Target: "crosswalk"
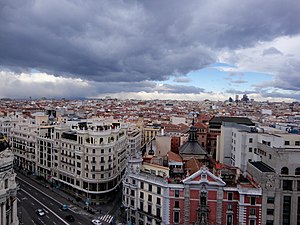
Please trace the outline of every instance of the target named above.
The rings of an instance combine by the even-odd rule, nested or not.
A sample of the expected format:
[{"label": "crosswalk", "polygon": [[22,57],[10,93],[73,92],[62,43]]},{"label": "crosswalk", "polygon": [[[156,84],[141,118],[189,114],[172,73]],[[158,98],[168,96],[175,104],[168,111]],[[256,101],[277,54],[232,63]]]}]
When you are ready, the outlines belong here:
[{"label": "crosswalk", "polygon": [[112,224],[114,217],[111,215],[108,214],[104,215],[98,218],[104,222],[106,222],[110,224]]}]

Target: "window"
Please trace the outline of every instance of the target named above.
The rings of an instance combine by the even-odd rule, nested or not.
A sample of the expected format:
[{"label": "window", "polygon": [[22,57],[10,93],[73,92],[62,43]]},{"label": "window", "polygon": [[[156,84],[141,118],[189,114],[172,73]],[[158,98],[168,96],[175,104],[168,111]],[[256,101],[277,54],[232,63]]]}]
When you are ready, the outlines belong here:
[{"label": "window", "polygon": [[289,173],[289,169],[286,167],[282,167],[281,172],[281,174],[286,175],[290,174]]},{"label": "window", "polygon": [[251,205],[255,205],[256,203],[256,197],[251,197],[250,202]]},{"label": "window", "polygon": [[290,142],[289,141],[285,141],[285,145],[290,145]]},{"label": "window", "polygon": [[270,204],[274,204],[274,197],[268,197],[267,199],[267,203]]},{"label": "window", "polygon": [[141,182],[140,184],[140,188],[143,189],[144,189],[144,182]]},{"label": "window", "polygon": [[249,152],[252,152],[252,147],[249,147]]},{"label": "window", "polygon": [[151,202],[152,202],[152,195],[148,195],[148,201]]},{"label": "window", "polygon": [[255,209],[254,208],[250,208],[250,215],[255,215]]},{"label": "window", "polygon": [[131,190],[131,196],[134,196],[135,195],[135,191],[133,190]]},{"label": "window", "polygon": [[161,210],[158,206],[156,209],[156,215],[157,217],[161,217]]},{"label": "window", "polygon": [[175,190],[175,197],[179,197],[179,190]]},{"label": "window", "polygon": [[149,184],[148,189],[148,191],[152,191],[152,186],[153,185]]},{"label": "window", "polygon": [[175,201],[174,208],[180,208],[179,205],[179,201]]},{"label": "window", "polygon": [[140,198],[143,199],[144,199],[144,193],[142,192],[140,192]]},{"label": "window", "polygon": [[131,200],[131,206],[134,207],[134,200]]},{"label": "window", "polygon": [[228,195],[228,200],[233,200],[233,193],[229,192]]},{"label": "window", "polygon": [[253,143],[253,138],[249,138],[249,143]]},{"label": "window", "polygon": [[227,210],[230,211],[232,211],[232,204],[228,204],[227,206]]},{"label": "window", "polygon": [[143,202],[144,201],[140,201],[140,210],[143,211],[144,210],[143,205],[144,207]]},{"label": "window", "polygon": [[267,209],[267,215],[274,215],[274,209]]},{"label": "window", "polygon": [[229,214],[231,215],[227,215],[226,220],[226,225],[232,225],[233,223],[233,215]]},{"label": "window", "polygon": [[292,189],[293,181],[291,180],[283,180],[282,188],[283,190],[292,191]]},{"label": "window", "polygon": [[157,194],[159,194],[160,196],[161,192],[161,187],[157,187]]},{"label": "window", "polygon": [[283,208],[282,220],[283,218],[282,222],[284,222],[281,224],[286,225],[290,225],[291,223],[290,219],[291,209],[291,196],[284,196],[283,199],[283,205],[282,210]]},{"label": "window", "polygon": [[295,169],[295,175],[300,175],[300,167],[299,167]]},{"label": "window", "polygon": [[255,220],[254,219],[250,219],[249,221],[249,225],[255,225]]},{"label": "window", "polygon": [[295,145],[298,146],[300,145],[300,141],[295,141]]},{"label": "window", "polygon": [[174,223],[178,224],[180,221],[180,215],[178,211],[175,211],[174,214]]},{"label": "window", "polygon": [[157,205],[161,205],[161,199],[159,198],[157,198]]},{"label": "window", "polygon": [[148,213],[151,214],[152,214],[152,207],[149,203],[148,208]]},{"label": "window", "polygon": [[266,225],[273,225],[274,223],[274,221],[272,220],[267,220],[266,223]]}]

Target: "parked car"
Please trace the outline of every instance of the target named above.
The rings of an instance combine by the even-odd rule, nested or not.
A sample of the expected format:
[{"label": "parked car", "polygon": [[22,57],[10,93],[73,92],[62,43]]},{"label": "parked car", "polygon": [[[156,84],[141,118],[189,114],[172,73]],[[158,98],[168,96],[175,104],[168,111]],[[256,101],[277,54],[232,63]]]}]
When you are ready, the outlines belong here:
[{"label": "parked car", "polygon": [[74,222],[75,220],[75,219],[72,215],[69,215],[65,216],[65,219],[69,222]]},{"label": "parked car", "polygon": [[44,216],[45,215],[45,211],[42,209],[37,209],[35,212],[40,216]]}]

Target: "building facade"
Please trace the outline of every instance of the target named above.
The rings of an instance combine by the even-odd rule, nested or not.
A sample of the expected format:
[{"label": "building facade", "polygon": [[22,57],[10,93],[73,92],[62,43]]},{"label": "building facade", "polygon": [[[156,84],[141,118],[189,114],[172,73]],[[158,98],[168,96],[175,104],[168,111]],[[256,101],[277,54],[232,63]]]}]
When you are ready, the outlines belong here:
[{"label": "building facade", "polygon": [[[129,149],[128,134],[128,126],[124,124],[101,121],[95,122],[86,122],[74,122],[70,124],[58,125],[47,125],[46,123],[42,125],[20,124],[11,130],[10,139],[12,149],[16,156],[15,161],[15,165],[19,168],[47,180],[53,187],[62,189],[72,195],[86,202],[87,205],[92,204],[98,204],[109,201],[114,196],[113,192],[120,184],[125,171]],[[131,138],[133,149],[140,148],[141,134],[139,133],[135,134],[131,133]]]},{"label": "building facade", "polygon": [[17,216],[17,186],[15,178],[16,176],[13,169],[13,162],[14,156],[11,150],[1,150],[0,155],[0,224],[7,225],[16,225],[20,223]]},{"label": "building facade", "polygon": [[150,225],[155,224],[175,224],[190,225],[194,224],[203,225],[222,224],[231,225],[236,225],[240,224],[247,225],[256,225],[261,224],[261,210],[262,206],[261,197],[262,193],[260,188],[254,185],[250,182],[241,182],[232,186],[226,184],[220,177],[215,175],[206,167],[202,167],[195,173],[187,177],[180,182],[172,182],[169,176],[169,168],[158,165],[145,163],[141,164],[140,160],[140,164],[136,163],[130,165],[123,183],[123,203],[126,209],[128,223],[141,225],[144,224]]}]

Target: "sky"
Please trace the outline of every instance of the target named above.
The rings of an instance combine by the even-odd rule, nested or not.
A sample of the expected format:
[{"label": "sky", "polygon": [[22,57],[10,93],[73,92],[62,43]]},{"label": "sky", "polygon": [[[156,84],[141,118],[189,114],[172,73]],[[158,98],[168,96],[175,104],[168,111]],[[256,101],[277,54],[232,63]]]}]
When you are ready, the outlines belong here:
[{"label": "sky", "polygon": [[300,100],[300,1],[292,0],[279,1],[275,0],[262,1],[258,0],[191,0],[187,1],[175,0],[153,1],[115,0],[50,0],[11,0],[0,2],[0,98],[91,98],[100,98],[108,96],[124,99],[129,98],[141,99],[212,100],[224,100],[245,94],[258,101],[284,101],[288,102]]}]

